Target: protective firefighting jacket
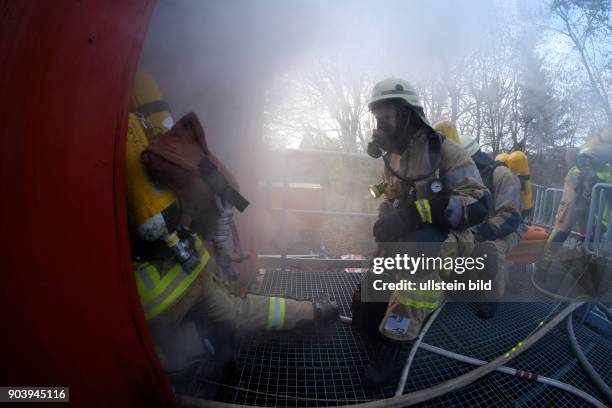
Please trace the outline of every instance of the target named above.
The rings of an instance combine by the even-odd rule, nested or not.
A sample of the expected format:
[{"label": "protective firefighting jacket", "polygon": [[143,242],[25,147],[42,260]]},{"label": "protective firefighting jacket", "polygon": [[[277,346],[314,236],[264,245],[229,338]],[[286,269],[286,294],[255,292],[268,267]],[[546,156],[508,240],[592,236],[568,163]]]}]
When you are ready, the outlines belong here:
[{"label": "protective firefighting jacket", "polygon": [[186,272],[180,263],[175,261],[171,258],[166,260],[136,261],[133,265],[136,278],[137,286],[146,319],[150,320],[156,317],[179,301],[206,267],[210,258],[210,253],[208,252],[200,239],[196,238],[194,241],[195,251],[199,258],[199,264],[189,273]]},{"label": "protective firefighting jacket", "polygon": [[[385,166],[383,173],[383,179],[389,183],[392,189],[409,202],[414,201],[425,222],[432,223],[430,211],[426,203],[436,198],[438,194],[447,194],[449,199],[445,214],[451,230],[461,230],[478,224],[483,221],[489,213],[491,195],[483,183],[478,170],[466,151],[460,146],[454,143],[446,142],[443,137],[441,145],[441,157],[439,170],[421,180],[415,182],[409,185],[391,174]],[[432,130],[426,126],[414,134],[403,154],[390,153],[389,165],[402,177],[413,177],[417,175],[427,174],[434,165],[434,154],[430,154],[431,147],[429,140]],[[438,188],[432,188],[434,180],[441,184],[441,192],[433,192]]]},{"label": "protective firefighting jacket", "polygon": [[481,174],[484,184],[490,191],[493,196],[493,202],[488,219],[477,227],[478,234],[487,240],[494,240],[499,238],[503,238],[518,230],[522,224],[521,209],[521,188],[520,183],[516,175],[507,167],[500,162],[496,162],[489,158],[484,152],[479,151],[473,156],[472,156]]},{"label": "protective firefighting jacket", "polygon": [[[586,217],[591,196],[591,189],[596,182],[612,182],[612,171],[595,173],[595,177],[586,177],[578,167],[572,167],[568,173],[565,179],[563,194],[557,213],[553,234],[551,234],[552,242],[563,240],[566,234],[558,235],[559,232],[568,233],[577,222],[579,231],[583,232],[585,229]],[[607,228],[608,222],[608,211],[605,211],[602,222]]]},{"label": "protective firefighting jacket", "polygon": [[[489,192],[483,184],[478,170],[465,149],[439,135],[441,139],[439,166],[433,173],[423,179],[409,184],[392,175],[390,170],[385,166],[383,177],[398,194],[398,199],[402,201],[400,205],[416,207],[423,222],[436,225],[445,224],[449,226],[449,236],[440,249],[440,257],[468,256],[473,251],[473,237],[468,228],[482,222],[489,213],[491,197]],[[393,291],[385,316],[379,327],[380,333],[387,338],[397,341],[409,341],[415,339],[428,315],[438,307],[443,298],[442,290],[414,290],[412,291]],[[430,142],[433,130],[424,126],[412,136],[403,154],[390,153],[389,166],[400,176],[406,178],[429,174],[436,163],[436,155]],[[448,203],[443,215],[446,219],[441,223],[432,218],[440,214],[432,214],[430,203],[441,196],[448,197]],[[422,280],[440,280],[440,271],[424,271],[417,277]]]}]

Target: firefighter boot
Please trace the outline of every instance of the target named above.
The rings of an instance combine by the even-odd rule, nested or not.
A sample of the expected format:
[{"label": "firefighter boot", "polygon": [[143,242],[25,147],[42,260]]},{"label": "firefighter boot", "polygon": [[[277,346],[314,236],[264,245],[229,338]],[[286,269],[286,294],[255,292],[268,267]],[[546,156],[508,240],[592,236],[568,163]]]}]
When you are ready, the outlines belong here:
[{"label": "firefighter boot", "polygon": [[494,317],[497,311],[498,306],[498,302],[476,302],[476,308],[475,312],[478,317],[482,319],[489,319]]},{"label": "firefighter boot", "polygon": [[389,382],[392,376],[401,348],[401,343],[396,343],[383,339],[381,335],[377,335],[374,347],[374,353],[373,357],[365,369],[363,384],[364,388],[369,391],[376,391]]}]

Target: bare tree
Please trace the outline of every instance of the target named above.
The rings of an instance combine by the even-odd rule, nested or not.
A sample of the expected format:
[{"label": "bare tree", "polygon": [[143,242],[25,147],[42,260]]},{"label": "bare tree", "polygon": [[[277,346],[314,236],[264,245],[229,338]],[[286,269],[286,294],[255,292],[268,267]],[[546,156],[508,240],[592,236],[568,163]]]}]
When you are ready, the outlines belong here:
[{"label": "bare tree", "polygon": [[269,130],[275,130],[302,141],[302,146],[339,150],[350,152],[363,152],[366,148],[372,123],[367,107],[367,98],[372,85],[365,71],[353,70],[346,63],[326,57],[311,56],[306,69],[280,84],[284,92],[292,96],[282,107],[268,116]]},{"label": "bare tree", "polygon": [[610,0],[554,0],[550,6],[554,17],[551,22],[551,29],[569,39],[573,45],[581,64],[587,75],[590,87],[600,107],[605,113],[608,123],[612,125],[612,109],[609,95],[610,79],[610,71],[612,67],[612,52],[609,47],[612,40],[612,27],[610,23],[610,16],[611,4]]}]

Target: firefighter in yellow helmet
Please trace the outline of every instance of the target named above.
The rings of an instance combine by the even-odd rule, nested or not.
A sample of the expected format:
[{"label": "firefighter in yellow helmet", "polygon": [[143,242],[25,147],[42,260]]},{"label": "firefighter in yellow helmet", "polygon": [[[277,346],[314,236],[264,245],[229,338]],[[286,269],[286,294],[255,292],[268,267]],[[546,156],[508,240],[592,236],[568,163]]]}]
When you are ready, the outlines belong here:
[{"label": "firefighter in yellow helmet", "polygon": [[497,161],[503,162],[507,167],[508,165],[508,160],[510,155],[507,153],[499,153],[495,158],[496,162]]},{"label": "firefighter in yellow helmet", "polygon": [[[222,324],[234,333],[244,333],[259,329],[272,330],[287,330],[311,327],[315,321],[326,322],[337,320],[339,313],[338,307],[324,296],[316,299],[300,301],[280,296],[264,296],[251,294],[236,296],[230,288],[229,282],[237,277],[228,277],[217,257],[222,253],[215,237],[223,235],[229,231],[193,229],[194,225],[190,222],[192,214],[186,214],[178,202],[178,194],[161,186],[143,164],[143,151],[151,147],[137,114],[131,113],[129,117],[126,160],[127,192],[134,273],[145,316],[163,362],[167,363],[173,347],[173,336],[184,321],[196,321],[211,325]],[[227,180],[233,177],[218,163],[212,166],[216,185],[225,183],[228,192],[232,189]],[[179,129],[188,129],[188,122],[183,118],[164,135],[176,137]],[[219,198],[212,195],[214,188],[211,184],[198,195],[210,195],[210,200],[213,204]],[[219,219],[219,208],[207,208],[210,218]],[[214,222],[205,228],[217,228]],[[166,365],[167,369],[178,368]]]},{"label": "firefighter in yellow helmet", "polygon": [[478,142],[467,135],[461,135],[461,144],[472,158],[475,163],[486,186],[492,194],[493,200],[493,205],[488,216],[485,221],[474,228],[476,241],[482,242],[492,242],[495,248],[495,264],[493,268],[488,266],[483,270],[484,280],[491,280],[493,284],[493,289],[488,297],[491,302],[478,302],[476,311],[481,318],[491,318],[496,311],[497,303],[504,295],[506,278],[504,265],[507,256],[518,244],[523,226],[521,215],[520,184],[517,177],[503,162],[491,159],[488,155],[481,151]]},{"label": "firefighter in yellow helmet", "polygon": [[[384,201],[379,210],[380,215],[373,227],[373,236],[387,257],[406,252],[404,242],[421,255],[446,257],[466,256],[471,253],[473,238],[469,228],[482,222],[489,212],[490,194],[482,183],[478,170],[465,150],[455,143],[447,141],[443,135],[433,130],[423,111],[423,107],[414,87],[404,79],[390,78],[378,82],[374,87],[368,105],[378,125],[367,148],[369,156],[383,159],[383,178],[398,194],[392,202]],[[413,290],[392,292],[381,321],[377,326],[378,331],[376,353],[365,371],[364,384],[368,389],[379,386],[389,381],[400,344],[415,340],[429,315],[438,307],[443,297],[442,291]],[[432,270],[409,275],[412,281],[440,280],[439,271]],[[368,310],[368,302],[362,299],[359,309]],[[406,277],[401,270],[396,277],[402,279]]]}]

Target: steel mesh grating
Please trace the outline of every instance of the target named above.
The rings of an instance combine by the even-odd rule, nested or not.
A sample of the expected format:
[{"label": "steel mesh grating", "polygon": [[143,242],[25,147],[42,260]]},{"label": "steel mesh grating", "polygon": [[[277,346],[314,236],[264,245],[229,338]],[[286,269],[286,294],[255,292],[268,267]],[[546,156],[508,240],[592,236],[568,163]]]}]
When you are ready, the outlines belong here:
[{"label": "steel mesh grating", "polygon": [[[362,370],[368,361],[370,339],[348,325],[338,322],[331,326],[299,333],[258,333],[243,340],[234,377],[219,389],[217,400],[246,405],[302,407],[307,406],[330,406],[361,402],[393,396],[402,365],[398,363],[396,380],[376,394],[366,394],[361,385]],[[539,322],[558,310],[563,305],[538,303],[510,303],[502,305],[494,318],[484,321],[474,317],[471,304],[449,303],[444,309],[425,338],[425,342],[452,351],[487,361],[510,349],[534,330]],[[545,385],[497,373],[493,373],[467,387],[420,405],[424,407],[475,406],[526,407],[557,406],[566,407],[587,406],[584,401],[565,392]],[[327,292],[341,307],[343,315],[350,316],[351,295],[359,280],[359,275],[333,271],[319,272],[267,271],[259,291],[263,294],[288,296],[300,299],[309,299]],[[599,395],[579,368],[567,344],[563,323],[526,352],[511,361],[510,366],[548,376],[573,385],[601,399]],[[422,350],[417,353],[404,393],[426,388],[470,371],[473,367]],[[589,360],[608,383],[612,383],[612,343],[582,325],[574,324],[576,335]],[[194,378],[188,393],[195,396],[203,395],[211,383]],[[400,359],[406,360],[407,348]]]}]

